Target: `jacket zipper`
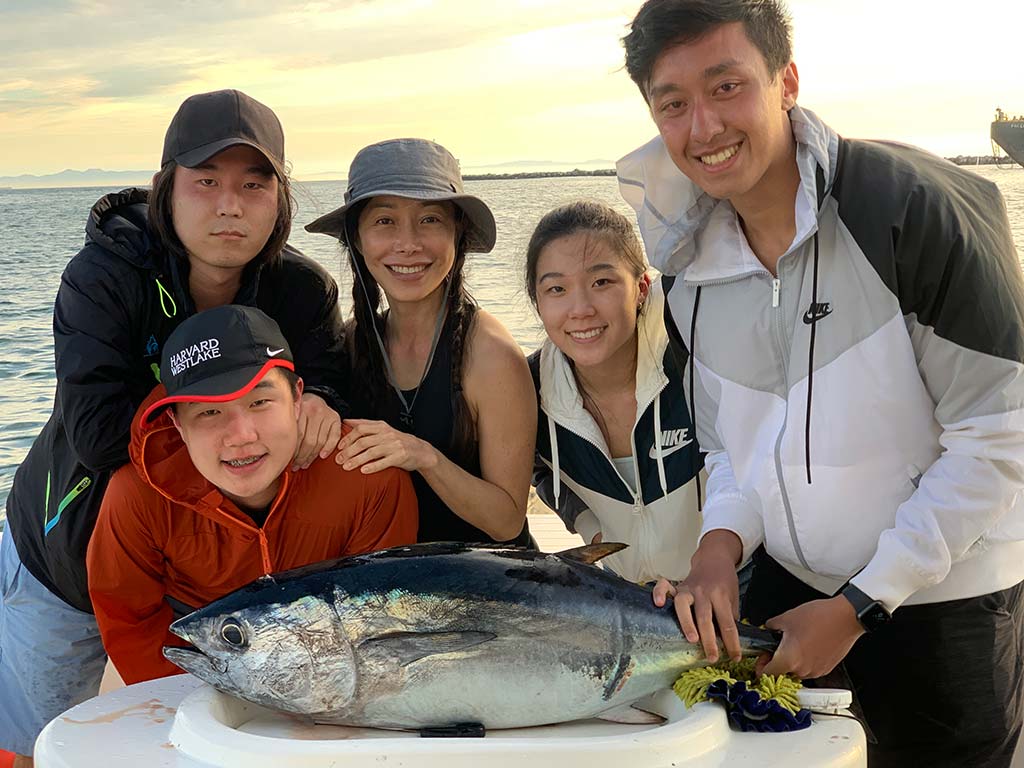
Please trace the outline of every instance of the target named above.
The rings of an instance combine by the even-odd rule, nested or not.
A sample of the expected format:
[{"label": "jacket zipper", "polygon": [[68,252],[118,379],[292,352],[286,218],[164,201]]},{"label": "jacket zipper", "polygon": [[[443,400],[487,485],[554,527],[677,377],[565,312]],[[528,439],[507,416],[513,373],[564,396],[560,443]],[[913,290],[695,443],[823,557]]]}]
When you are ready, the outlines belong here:
[{"label": "jacket zipper", "polygon": [[773,310],[772,325],[777,347],[783,364],[783,370],[786,387],[785,413],[783,422],[774,445],[774,462],[781,496],[794,551],[802,566],[807,570],[812,570],[806,560],[798,539],[795,522],[784,476],[781,458],[781,448],[782,440],[788,426],[789,360],[789,347],[785,342],[784,313],[781,307],[781,278],[775,275],[772,279],[772,306]]},{"label": "jacket zipper", "polygon": [[768,271],[762,267],[761,269],[756,269],[736,275],[731,275],[726,277],[701,280],[692,280],[684,278],[684,284],[694,287],[702,287],[723,285],[741,280],[756,275],[771,275]]},{"label": "jacket zipper", "polygon": [[[653,571],[649,558],[650,546],[642,547],[647,540],[644,536],[647,518],[643,513],[644,505],[642,491],[643,491],[639,471],[639,453],[636,446],[636,429],[641,418],[661,395],[668,383],[667,376],[660,387],[652,395],[642,407],[637,408],[638,416],[633,425],[630,436],[636,488],[634,492],[634,508],[633,515],[637,518],[636,523],[638,528],[637,537],[638,560],[649,571]],[[654,435],[654,441],[660,440],[660,435]]]},{"label": "jacket zipper", "polygon": [[[789,356],[789,349],[785,342],[783,319],[784,314],[781,310],[781,278],[773,275],[765,268],[719,279],[700,281],[686,281],[688,285],[703,286],[722,285],[752,276],[760,276],[770,280],[772,287],[772,328],[775,344],[782,360],[784,377],[787,389],[786,410],[783,423],[776,440],[774,448],[774,454],[776,473],[791,538],[795,552],[802,566],[808,570],[812,570],[807,562],[797,537],[794,518],[783,475],[781,459],[781,444],[788,422]],[[779,270],[782,258],[775,269]]]},{"label": "jacket zipper", "polygon": [[626,489],[629,494],[634,500],[634,511],[636,511],[636,505],[640,497],[629,486],[616,469],[609,453],[606,448],[598,444],[588,437],[553,418],[551,414],[542,408],[546,417],[555,423],[556,427],[559,427],[587,442],[597,449],[606,460],[613,473]]},{"label": "jacket zipper", "polygon": [[[44,536],[49,534],[59,521],[64,510],[83,492],[91,485],[92,479],[88,476],[84,476],[59,503],[57,509],[55,516],[51,519],[44,518]],[[51,477],[48,472],[45,515],[48,515],[50,484]]]}]

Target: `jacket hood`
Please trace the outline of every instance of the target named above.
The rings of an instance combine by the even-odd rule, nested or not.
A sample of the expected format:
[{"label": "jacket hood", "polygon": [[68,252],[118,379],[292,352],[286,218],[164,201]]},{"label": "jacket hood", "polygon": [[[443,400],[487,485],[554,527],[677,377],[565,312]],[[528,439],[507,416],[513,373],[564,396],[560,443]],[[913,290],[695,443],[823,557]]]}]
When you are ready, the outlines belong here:
[{"label": "jacket hood", "polygon": [[[712,279],[725,272],[732,274],[747,267],[754,268],[756,259],[748,249],[716,249],[708,264],[700,264],[698,242],[700,234],[710,227],[735,227],[735,216],[730,202],[711,197],[681,172],[672,160],[661,138],[658,136],[619,160],[616,165],[621,195],[635,210],[647,254],[652,266],[665,274],[676,275],[694,264],[694,272],[687,275],[687,279]],[[816,230],[818,212],[826,190],[833,183],[836,171],[839,137],[811,111],[795,105],[789,112],[790,124],[797,143],[797,160],[801,181],[796,203],[797,233],[791,248],[796,247]],[[722,264],[722,258],[753,260],[751,264]],[[715,232],[716,237],[728,236],[728,232]]]},{"label": "jacket hood", "polygon": [[[582,437],[601,449],[610,462],[611,457],[603,435],[595,420],[585,408],[569,359],[549,338],[542,347],[539,361],[540,403],[547,418],[552,457],[554,499],[557,506],[561,490],[561,479],[559,449],[556,426],[562,426]],[[663,459],[660,394],[669,381],[662,364],[670,341],[664,323],[665,296],[659,279],[653,282],[643,311],[639,316],[637,328],[637,365],[635,387],[637,410],[636,420],[653,403],[658,471],[663,495],[668,496],[668,486]]]},{"label": "jacket hood", "polygon": [[86,244],[95,244],[119,256],[136,267],[157,269],[155,256],[151,251],[152,242],[148,227],[148,208],[149,190],[136,188],[129,188],[116,193],[105,195],[96,202],[91,210],[86,226]]},{"label": "jacket hood", "polygon": [[[133,421],[129,451],[132,463],[142,480],[171,502],[190,508],[224,525],[251,532],[254,525],[247,516],[234,512],[235,508],[214,485],[195,469],[186,447],[167,409],[145,426],[141,418],[151,404],[166,396],[166,388],[161,384],[156,386],[137,411]],[[284,493],[288,483],[288,472],[284,472],[278,498]]]}]

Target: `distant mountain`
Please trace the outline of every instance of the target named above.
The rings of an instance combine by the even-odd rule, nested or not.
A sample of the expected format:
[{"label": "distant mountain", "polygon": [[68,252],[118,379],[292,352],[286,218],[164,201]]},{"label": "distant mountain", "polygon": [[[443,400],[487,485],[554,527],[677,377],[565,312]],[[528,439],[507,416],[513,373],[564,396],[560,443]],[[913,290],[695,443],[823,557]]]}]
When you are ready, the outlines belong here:
[{"label": "distant mountain", "polygon": [[[0,176],[0,188],[109,187],[146,186],[150,184],[154,172],[147,170],[128,170],[122,171],[91,168],[86,170],[66,169],[58,173],[43,175],[24,174],[16,176]],[[519,160],[487,165],[464,166],[463,172],[468,176],[520,175],[535,172],[567,172],[577,169],[589,171],[611,168],[615,163],[610,160],[595,159],[582,162],[572,162],[541,160]],[[301,181],[344,180],[348,174],[339,170],[313,173],[302,173]]]},{"label": "distant mountain", "polygon": [[470,174],[477,174],[481,172],[504,172],[509,170],[524,171],[542,169],[560,171],[567,171],[573,169],[590,169],[614,167],[615,161],[604,159],[593,159],[581,162],[544,160],[519,160],[500,163],[464,166],[463,171]]},{"label": "distant mountain", "polygon": [[114,171],[92,168],[84,171],[69,169],[57,173],[45,175],[35,175],[25,174],[17,176],[0,176],[0,187],[24,188],[73,187],[111,186],[123,187],[150,184],[154,172],[140,170]]}]

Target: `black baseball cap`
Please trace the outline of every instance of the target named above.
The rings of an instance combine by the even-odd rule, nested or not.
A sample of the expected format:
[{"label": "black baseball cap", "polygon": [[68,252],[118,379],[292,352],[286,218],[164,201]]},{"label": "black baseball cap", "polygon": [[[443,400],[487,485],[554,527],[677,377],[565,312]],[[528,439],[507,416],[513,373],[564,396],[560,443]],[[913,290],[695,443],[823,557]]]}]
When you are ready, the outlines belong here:
[{"label": "black baseball cap", "polygon": [[294,362],[291,351],[276,322],[259,309],[237,305],[225,305],[196,314],[184,321],[171,335],[165,344],[161,367],[161,380],[168,394],[147,408],[141,422],[147,425],[170,404],[178,402],[226,402],[240,398],[256,386],[273,367],[281,367],[294,371]]},{"label": "black baseball cap", "polygon": [[241,144],[253,147],[266,157],[273,167],[279,179],[284,179],[284,137],[282,127],[276,115],[270,108],[237,90],[222,90],[190,96],[183,102],[169,125],[165,138],[161,167],[172,161],[184,167],[190,168],[198,166],[219,152],[232,146]]}]

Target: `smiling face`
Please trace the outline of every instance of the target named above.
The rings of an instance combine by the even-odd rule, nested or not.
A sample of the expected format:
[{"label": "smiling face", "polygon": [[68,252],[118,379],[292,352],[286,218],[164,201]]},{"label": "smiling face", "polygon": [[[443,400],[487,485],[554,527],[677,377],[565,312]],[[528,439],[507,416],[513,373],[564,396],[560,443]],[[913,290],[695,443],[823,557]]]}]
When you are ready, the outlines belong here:
[{"label": "smiling face", "polygon": [[173,420],[181,435],[195,468],[227,497],[243,509],[264,509],[273,501],[278,489],[281,475],[293,459],[298,442],[298,421],[302,383],[297,381],[297,394],[279,369],[271,369],[255,387],[240,398],[223,403],[186,402],[177,404],[173,414]]},{"label": "smiling face", "polygon": [[769,72],[761,51],[749,40],[741,22],[720,25],[695,41],[669,47],[656,59],[651,75],[648,97],[651,113],[672,160],[687,177],[713,197],[732,201],[737,209],[770,201],[776,192],[778,179],[795,172],[794,144],[787,112],[796,103],[799,76],[792,61],[778,73]]},{"label": "smiling face", "polygon": [[590,231],[581,231],[549,241],[539,253],[536,270],[536,297],[537,309],[549,337],[557,347],[581,369],[617,364],[632,357],[635,344],[638,307],[646,297],[648,286],[642,275],[637,276],[604,236]]},{"label": "smiling face", "polygon": [[427,202],[393,196],[379,196],[371,199],[359,214],[357,246],[371,274],[387,296],[389,304],[420,301],[437,291],[455,263],[459,226],[456,206],[449,201]]},{"label": "smiling face", "polygon": [[176,166],[171,203],[174,230],[188,254],[192,271],[203,274],[238,273],[259,254],[272,234],[278,215],[279,182],[270,164],[260,152],[246,145],[237,145],[222,151],[195,168]]}]

